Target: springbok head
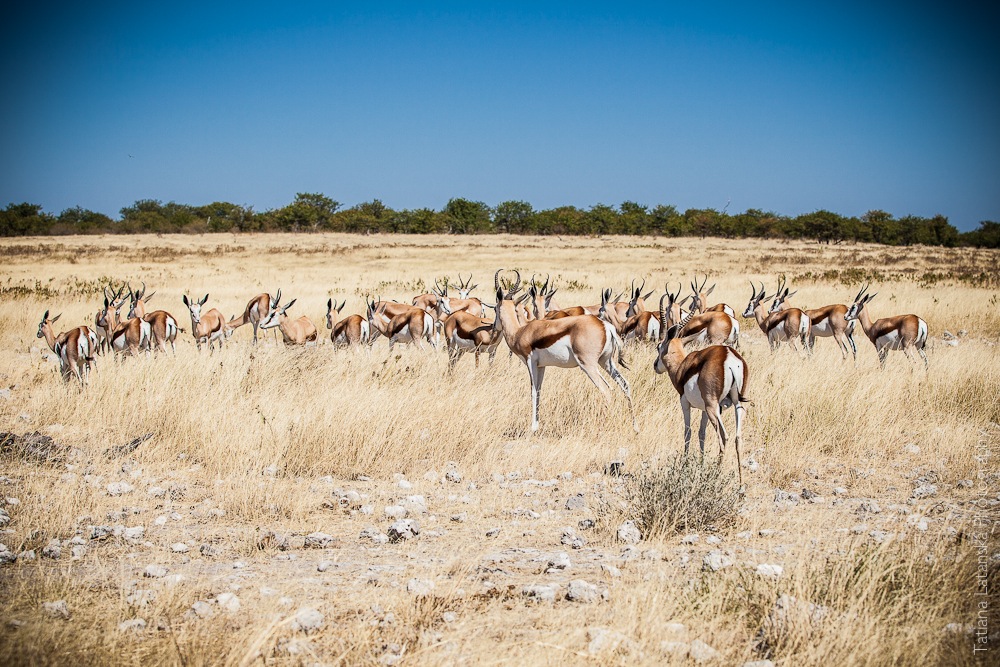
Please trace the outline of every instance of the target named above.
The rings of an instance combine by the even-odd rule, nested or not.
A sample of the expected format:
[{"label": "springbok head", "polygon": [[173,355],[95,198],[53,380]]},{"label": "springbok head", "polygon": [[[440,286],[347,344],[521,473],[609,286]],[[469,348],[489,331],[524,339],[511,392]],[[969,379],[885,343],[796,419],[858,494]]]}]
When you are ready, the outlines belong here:
[{"label": "springbok head", "polygon": [[127,315],[129,319],[139,316],[145,315],[145,305],[149,303],[154,295],[156,291],[146,294],[146,287],[143,280],[142,289],[133,292],[129,285],[128,294],[130,301],[130,308]]},{"label": "springbok head", "polygon": [[182,300],[185,305],[189,309],[193,323],[196,325],[201,322],[201,314],[202,308],[207,301],[209,296],[207,293],[200,301],[196,301],[188,297],[187,295],[183,295]]},{"label": "springbok head", "polygon": [[279,325],[283,319],[287,317],[286,311],[298,300],[294,299],[282,306],[276,302],[273,306],[269,315],[266,319],[262,320],[259,326],[263,329],[269,329]]},{"label": "springbok head", "polygon": [[645,277],[642,284],[636,289],[633,279],[630,291],[630,296],[629,307],[626,313],[626,317],[630,317],[640,312],[646,310],[645,305],[645,300],[649,298],[653,293],[653,289],[643,295],[642,291],[645,285]]},{"label": "springbok head", "polygon": [[459,284],[458,286],[459,298],[464,299],[468,299],[470,294],[479,284],[470,285],[473,275],[471,273],[468,279],[463,280],[460,273],[459,276]]},{"label": "springbok head", "polygon": [[46,310],[39,324],[36,338],[42,338],[46,336],[45,331],[48,329],[51,334],[51,324],[57,321],[61,317],[61,313],[49,319],[49,310]]},{"label": "springbok head", "polygon": [[346,299],[341,301],[340,305],[338,307],[335,301],[330,297],[327,304],[326,323],[327,329],[332,330],[341,312],[346,304]]},{"label": "springbok head", "polygon": [[[761,287],[759,292],[751,280],[752,293],[746,309],[743,313],[743,317],[749,318],[754,316],[754,312],[761,302],[768,298],[765,293],[764,282],[761,283]],[[691,312],[694,312],[693,307]]]},{"label": "springbok head", "polygon": [[699,287],[697,275],[694,281],[690,283],[693,292],[691,306],[691,310],[697,313],[704,312],[707,306],[707,298],[714,290],[716,284],[714,284],[706,290],[705,287],[707,283],[708,276],[706,275]]},{"label": "springbok head", "polygon": [[845,315],[845,319],[849,321],[857,319],[867,303],[874,299],[878,292],[871,294],[867,294],[869,287],[868,283],[862,287]]},{"label": "springbok head", "polygon": [[797,293],[798,290],[789,293],[789,289],[785,285],[785,278],[781,277],[779,281],[778,288],[771,306],[768,313],[774,313],[779,311],[784,303],[792,296]]}]

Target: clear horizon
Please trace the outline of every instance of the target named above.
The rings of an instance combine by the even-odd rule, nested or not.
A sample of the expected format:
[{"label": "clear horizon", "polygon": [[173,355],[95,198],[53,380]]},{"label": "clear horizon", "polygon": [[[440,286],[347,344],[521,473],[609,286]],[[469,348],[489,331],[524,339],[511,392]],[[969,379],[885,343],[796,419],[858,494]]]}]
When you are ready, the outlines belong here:
[{"label": "clear horizon", "polygon": [[994,118],[1000,99],[1000,48],[990,33],[991,21],[970,9],[896,3],[788,4],[507,3],[500,5],[382,3],[375,10],[360,3],[249,3],[150,7],[115,2],[111,7],[22,7],[8,15],[9,34],[3,46],[2,77],[11,92],[3,110],[0,206],[28,201],[56,213],[76,205],[112,216],[141,198],[200,205],[222,200],[263,210],[285,206],[300,192],[321,192],[349,206],[377,198],[394,209],[441,208],[454,196],[496,204],[521,199],[539,209],[634,202],[742,212],[753,207],[793,216],[824,208],[849,217],[880,208],[898,217],[944,215],[963,232],[1000,217],[1000,126]]}]

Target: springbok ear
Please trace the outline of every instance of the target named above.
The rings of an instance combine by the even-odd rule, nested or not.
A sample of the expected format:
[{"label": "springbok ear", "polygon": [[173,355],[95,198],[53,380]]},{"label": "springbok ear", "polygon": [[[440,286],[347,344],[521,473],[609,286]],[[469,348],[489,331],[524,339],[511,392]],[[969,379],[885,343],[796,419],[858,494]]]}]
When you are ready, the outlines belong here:
[{"label": "springbok ear", "polygon": [[875,292],[877,293],[871,294],[866,296],[865,301],[865,303],[869,302],[874,299],[877,294],[879,293]]},{"label": "springbok ear", "polygon": [[712,293],[716,286],[716,284],[713,284],[705,293],[705,295],[706,297],[710,295]]},{"label": "springbok ear", "polygon": [[109,301],[107,297],[105,297],[104,302],[104,308],[106,311],[109,307]]},{"label": "springbok ear", "polygon": [[182,299],[184,304],[189,307],[190,307],[190,302],[187,296],[188,295],[183,295]]},{"label": "springbok ear", "polygon": [[61,313],[51,318],[50,322],[53,323],[57,321],[61,317]]},{"label": "springbok ear", "polygon": [[45,322],[47,319],[48,321],[49,314],[49,310],[46,310],[43,315],[42,320],[42,322]]},{"label": "springbok ear", "polygon": [[651,290],[641,297],[644,301],[650,298],[651,296],[655,290]]},{"label": "springbok ear", "polygon": [[668,329],[666,333],[665,340],[669,341],[677,337],[680,329],[680,324],[675,324]]},{"label": "springbok ear", "polygon": [[502,288],[498,288],[496,291],[496,298],[497,304],[501,304],[504,299],[504,294]]},{"label": "springbok ear", "polygon": [[787,293],[787,289],[786,288],[786,293],[784,297],[785,299],[789,298],[797,293],[798,290],[794,291],[790,293]]},{"label": "springbok ear", "polygon": [[156,293],[155,291],[147,295],[144,295],[143,298],[144,303],[148,304]]},{"label": "springbok ear", "polygon": [[209,294],[206,294],[199,302],[200,305],[204,305],[207,301],[209,297]]},{"label": "springbok ear", "polygon": [[689,300],[693,298],[692,295],[688,295],[683,298],[679,303],[678,301],[678,305],[682,306]]},{"label": "springbok ear", "polygon": [[333,302],[332,298],[328,298],[327,309],[328,307],[328,313],[333,310]]},{"label": "springbok ear", "polygon": [[281,308],[281,312],[284,312],[288,310],[297,300],[298,299],[293,299]]},{"label": "springbok ear", "polygon": [[479,284],[475,284],[470,287],[466,290],[470,293],[479,286],[477,285]]},{"label": "springbok ear", "polygon": [[337,307],[337,312],[339,313],[342,311],[346,304],[346,299],[343,299],[339,307]]}]

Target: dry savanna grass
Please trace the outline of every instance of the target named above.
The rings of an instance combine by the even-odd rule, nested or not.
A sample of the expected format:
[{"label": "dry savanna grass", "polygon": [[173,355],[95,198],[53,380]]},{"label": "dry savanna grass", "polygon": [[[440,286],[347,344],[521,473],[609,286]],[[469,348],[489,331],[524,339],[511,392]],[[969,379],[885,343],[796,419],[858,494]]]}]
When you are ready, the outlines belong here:
[{"label": "dry savanna grass", "polygon": [[[0,487],[9,517],[0,539],[17,560],[0,566],[0,661],[4,664],[687,664],[714,648],[717,665],[769,659],[778,665],[861,664],[982,664],[999,649],[997,534],[1000,358],[1000,254],[990,251],[686,239],[485,237],[223,236],[92,237],[0,241],[0,432],[49,434],[56,456],[44,461],[14,446],[3,449]],[[657,289],[708,271],[716,298],[744,310],[752,281],[787,277],[800,307],[848,302],[866,279],[877,293],[872,316],[917,313],[930,324],[929,373],[893,352],[884,370],[858,328],[858,362],[843,361],[832,339],[819,339],[811,359],[784,349],[772,355],[754,321],[740,319],[752,401],[744,431],[744,493],[734,493],[735,455],[727,450],[718,484],[738,506],[713,523],[692,517],[627,544],[617,539],[623,520],[656,515],[667,494],[636,492],[638,480],[669,474],[683,446],[681,412],[669,379],[653,374],[654,349],[630,343],[625,354],[641,433],[634,435],[620,392],[609,408],[579,370],[550,369],[541,401],[541,431],[531,434],[528,373],[502,346],[494,364],[475,369],[468,355],[450,375],[444,353],[376,343],[370,352],[334,349],[322,324],[328,297],[347,298],[347,312],[363,312],[363,294],[407,301],[442,276],[474,273],[478,296],[490,300],[493,271],[500,267],[553,276],[560,306],[596,303],[601,287],[625,288],[634,277]],[[35,334],[43,310],[64,313],[56,328],[91,323],[107,281],[143,282],[157,293],[150,307],[168,309],[190,333],[183,293],[236,315],[253,295],[279,288],[321,329],[321,345],[292,350],[267,333],[255,349],[249,328],[239,329],[220,353],[197,352],[189,333],[180,335],[176,354],[118,361],[104,355],[86,390],[61,382],[54,359]],[[398,505],[421,524],[415,539],[381,544]],[[317,610],[323,625],[312,633],[300,628],[303,608]],[[712,489],[697,482],[693,507],[710,507]],[[976,643],[982,601],[988,603],[986,644]],[[585,600],[566,599],[573,580],[586,580]],[[312,548],[305,537],[319,530],[335,540]],[[147,433],[153,435],[130,453],[115,447]],[[604,474],[611,460],[624,460],[624,478]],[[167,576],[144,577],[148,565],[163,566]],[[69,618],[43,604],[64,600]]]}]

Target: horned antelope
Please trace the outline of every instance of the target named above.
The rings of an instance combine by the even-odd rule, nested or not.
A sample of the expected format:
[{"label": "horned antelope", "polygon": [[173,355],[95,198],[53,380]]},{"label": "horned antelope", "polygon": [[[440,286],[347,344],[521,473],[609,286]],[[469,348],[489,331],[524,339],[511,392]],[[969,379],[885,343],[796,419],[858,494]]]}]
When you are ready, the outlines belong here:
[{"label": "horned antelope", "polygon": [[[727,345],[733,347],[738,347],[740,330],[739,322],[733,317],[724,312],[716,311],[710,311],[698,314],[692,309],[685,319],[678,336],[686,344],[692,342],[703,345]],[[679,305],[688,299],[677,301],[680,292],[672,293],[668,292],[665,296],[668,303],[666,314],[668,327],[681,322],[682,311]],[[661,324],[660,337],[665,336],[666,330]]]},{"label": "horned antelope", "polygon": [[152,328],[150,324],[141,318],[123,318],[120,313],[125,301],[124,296],[119,300],[110,300],[106,297],[103,304],[103,309],[98,313],[97,324],[110,332],[108,340],[109,345],[115,354],[124,353],[134,356],[142,350],[149,354],[151,350],[152,338]]},{"label": "horned antelope", "polygon": [[706,307],[707,303],[707,298],[712,292],[716,286],[715,282],[706,292],[705,287],[707,283],[708,276],[707,274],[699,287],[697,278],[690,284],[693,292],[692,298],[691,310],[697,314],[708,312],[723,312],[735,319],[735,310],[730,306],[724,303],[720,303],[710,307]]},{"label": "horned antelope", "polygon": [[202,343],[208,343],[210,352],[214,351],[214,345],[217,341],[220,351],[226,337],[227,323],[221,312],[214,308],[203,313],[202,309],[210,295],[206,294],[201,300],[189,299],[187,295],[183,295],[182,300],[190,312],[192,327],[192,333],[195,339],[197,348],[200,352]]},{"label": "horned antelope", "polygon": [[350,315],[341,320],[336,319],[346,304],[346,300],[341,301],[339,307],[331,297],[327,305],[326,324],[331,333],[330,338],[335,345],[346,346],[368,344],[370,340],[370,325],[367,319],[357,314]]},{"label": "horned antelope", "polygon": [[49,311],[46,310],[38,326],[37,338],[44,338],[48,346],[59,358],[61,375],[64,381],[69,381],[70,377],[74,374],[82,387],[89,379],[89,374],[92,366],[96,370],[96,362],[94,355],[97,350],[98,342],[97,333],[86,326],[81,326],[62,333],[56,336],[51,325],[60,318],[61,314],[49,319]]},{"label": "horned antelope", "polygon": [[[438,318],[443,321],[449,314],[461,311],[465,311],[474,316],[481,317],[483,312],[482,302],[477,298],[469,297],[469,292],[478,285],[468,286],[472,276],[470,275],[469,281],[462,282],[460,278],[459,298],[448,297],[448,284],[442,286],[435,284],[434,292],[437,297],[436,306]],[[447,311],[442,305],[447,300]]]},{"label": "horned antelope", "polygon": [[103,354],[104,351],[110,347],[110,335],[113,332],[102,324],[102,318],[108,307],[108,304],[112,304],[116,308],[120,308],[126,297],[121,296],[126,286],[124,283],[116,292],[108,292],[112,288],[110,284],[103,289],[106,305],[95,314],[94,325],[94,329],[98,338],[98,351]]},{"label": "horned antelope", "polygon": [[722,421],[722,411],[732,405],[735,413],[735,445],[739,480],[742,485],[740,450],[742,438],[743,403],[748,402],[745,393],[748,387],[749,368],[741,355],[729,346],[713,345],[690,353],[686,353],[681,336],[684,327],[694,315],[693,311],[683,320],[667,329],[667,308],[664,303],[671,295],[665,294],[660,301],[659,316],[661,324],[666,333],[663,341],[659,345],[653,370],[658,374],[666,372],[679,395],[684,422],[685,455],[689,452],[691,437],[691,407],[701,410],[702,416],[699,432],[699,443],[702,456],[704,452],[707,425],[711,423],[718,437],[720,446],[719,459],[723,455],[728,437]]},{"label": "horned antelope", "polygon": [[[856,361],[857,354],[856,346],[853,338],[854,322],[846,319],[848,307],[842,304],[834,304],[815,309],[808,309],[804,311],[810,321],[810,333],[808,343],[809,349],[814,348],[815,337],[833,337],[842,351],[842,356],[846,360],[850,352]],[[770,309],[771,314],[790,308],[787,300],[797,292],[789,292],[782,282],[778,292],[775,296]]]},{"label": "horned antelope", "polygon": [[453,368],[465,352],[475,352],[475,365],[478,369],[480,354],[485,349],[489,355],[489,362],[493,362],[501,337],[494,327],[494,321],[470,314],[468,311],[458,311],[448,315],[444,325],[444,332],[449,358],[449,369]]},{"label": "horned antelope", "polygon": [[436,350],[437,346],[435,324],[435,319],[427,311],[411,306],[405,306],[406,309],[391,317],[387,314],[390,303],[379,300],[368,303],[367,314],[371,331],[377,331],[388,338],[390,351],[396,343],[413,343],[420,349],[424,349],[420,339],[426,339]]},{"label": "horned antelope", "polygon": [[763,282],[759,293],[751,281],[752,295],[743,314],[745,318],[754,317],[761,330],[767,337],[771,351],[775,351],[781,342],[787,342],[792,349],[799,353],[795,338],[799,338],[807,354],[811,352],[809,344],[811,328],[810,318],[802,311],[796,308],[790,308],[769,314],[762,302],[767,299]]},{"label": "horned antelope", "polygon": [[253,344],[258,343],[258,330],[261,321],[269,317],[273,308],[280,302],[281,292],[280,287],[273,298],[266,292],[253,297],[248,303],[243,313],[238,317],[234,316],[226,324],[227,333],[225,334],[228,338],[234,330],[248,323],[253,325]]},{"label": "horned antelope", "polygon": [[540,286],[536,283],[533,276],[527,292],[528,311],[532,319],[543,319],[550,310],[558,309],[553,305],[553,297],[557,291],[554,287],[550,288],[550,276],[546,275],[545,283]]},{"label": "horned antelope", "polygon": [[[593,315],[569,316],[551,320],[545,319],[524,322],[518,318],[513,299],[520,286],[520,280],[506,292],[499,286],[499,269],[495,275],[496,313],[493,326],[504,338],[508,346],[527,366],[530,378],[532,399],[532,432],[539,429],[538,415],[541,390],[546,367],[553,366],[567,368],[579,367],[603,395],[610,408],[611,402],[610,385],[598,370],[603,368],[622,390],[627,399],[633,428],[638,433],[629,384],[615,366],[616,357],[621,364],[622,343],[613,325]],[[606,296],[602,295],[602,305],[605,310],[609,307]]]},{"label": "horned antelope", "polygon": [[278,327],[282,335],[285,344],[302,345],[316,341],[318,337],[318,331],[308,317],[304,315],[294,320],[287,316],[286,312],[298,299],[294,299],[283,306],[279,305],[277,301],[266,319],[260,322],[259,326],[263,329]]},{"label": "horned antelope", "polygon": [[[622,333],[623,340],[649,340],[659,342],[662,331],[657,311],[648,311],[643,308],[637,308],[635,313],[625,322]],[[665,295],[672,295],[671,300],[670,321],[679,322],[682,316],[681,306],[691,297],[689,296],[679,299],[682,288],[679,283],[678,292],[670,293],[669,285],[665,285]]]},{"label": "horned antelope", "polygon": [[865,306],[878,294],[867,294],[868,285],[865,285],[855,298],[845,316],[848,321],[858,320],[861,324],[862,328],[877,350],[880,366],[884,368],[888,352],[892,350],[902,350],[911,361],[916,361],[913,352],[914,348],[924,361],[925,369],[929,369],[929,361],[924,350],[928,334],[928,327],[925,321],[916,315],[910,314],[878,319],[873,323]]},{"label": "horned antelope", "polygon": [[145,306],[154,293],[146,294],[146,287],[144,281],[141,291],[130,292],[130,309],[128,314],[129,318],[137,317],[143,319],[151,325],[152,337],[158,350],[164,353],[166,352],[166,342],[170,343],[171,349],[176,355],[175,340],[180,329],[175,318],[168,311],[158,310],[147,313]]}]

